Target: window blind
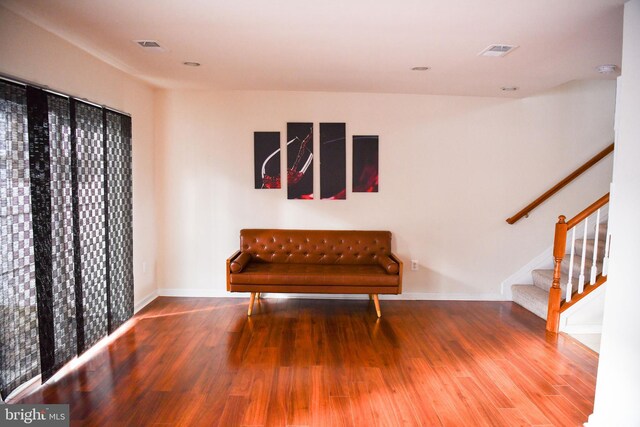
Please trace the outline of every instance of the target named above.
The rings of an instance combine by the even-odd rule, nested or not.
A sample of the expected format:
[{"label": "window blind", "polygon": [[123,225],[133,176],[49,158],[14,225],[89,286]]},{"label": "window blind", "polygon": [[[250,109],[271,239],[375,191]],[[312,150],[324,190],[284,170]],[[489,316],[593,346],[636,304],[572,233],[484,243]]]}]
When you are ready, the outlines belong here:
[{"label": "window blind", "polygon": [[80,354],[121,325],[133,315],[132,193],[131,118],[127,115],[27,85],[0,80],[0,247],[2,259],[0,277],[0,393],[4,396],[40,373],[44,382],[76,355]]}]

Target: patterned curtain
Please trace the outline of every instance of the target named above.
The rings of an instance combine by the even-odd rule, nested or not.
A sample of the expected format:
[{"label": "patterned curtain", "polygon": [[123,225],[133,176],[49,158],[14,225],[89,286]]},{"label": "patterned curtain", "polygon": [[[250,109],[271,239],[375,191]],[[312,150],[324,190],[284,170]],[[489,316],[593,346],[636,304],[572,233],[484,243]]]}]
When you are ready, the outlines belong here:
[{"label": "patterned curtain", "polygon": [[23,86],[0,80],[0,365],[0,393],[5,396],[25,382],[41,373],[44,382],[76,355],[80,354],[128,320],[133,313],[131,120],[129,116],[29,86]]}]

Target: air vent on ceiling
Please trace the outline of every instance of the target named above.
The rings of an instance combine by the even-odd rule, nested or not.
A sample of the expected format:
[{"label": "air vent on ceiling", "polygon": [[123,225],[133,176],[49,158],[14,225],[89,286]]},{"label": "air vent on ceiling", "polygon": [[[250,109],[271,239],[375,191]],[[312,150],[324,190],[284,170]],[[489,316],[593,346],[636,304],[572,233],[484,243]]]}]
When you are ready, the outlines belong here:
[{"label": "air vent on ceiling", "polygon": [[508,45],[504,44],[494,44],[489,46],[479,53],[479,56],[500,57],[504,56],[519,46]]},{"label": "air vent on ceiling", "polygon": [[154,40],[134,40],[134,42],[144,49],[159,52],[164,52],[165,50],[166,49],[162,48],[158,42]]}]

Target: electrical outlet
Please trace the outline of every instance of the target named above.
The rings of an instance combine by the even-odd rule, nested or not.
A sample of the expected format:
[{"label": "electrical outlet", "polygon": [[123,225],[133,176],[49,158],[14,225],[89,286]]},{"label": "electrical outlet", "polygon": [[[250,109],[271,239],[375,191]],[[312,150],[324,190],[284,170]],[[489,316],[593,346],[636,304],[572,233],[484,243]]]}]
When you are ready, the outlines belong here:
[{"label": "electrical outlet", "polygon": [[419,268],[419,261],[417,260],[411,260],[411,270],[413,271],[417,271]]}]

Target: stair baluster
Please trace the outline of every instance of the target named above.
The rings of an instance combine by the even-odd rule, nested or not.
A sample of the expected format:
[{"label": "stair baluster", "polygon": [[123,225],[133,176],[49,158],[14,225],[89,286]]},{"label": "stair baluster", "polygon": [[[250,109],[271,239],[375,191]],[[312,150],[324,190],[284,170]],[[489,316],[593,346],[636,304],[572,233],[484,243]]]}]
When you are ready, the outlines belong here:
[{"label": "stair baluster", "polygon": [[[606,282],[611,237],[608,228],[603,263],[603,273],[597,276],[597,246],[599,231],[600,209],[609,202],[609,194],[606,194],[570,220],[565,222],[566,217],[561,215],[555,227],[554,248],[553,247],[554,266],[553,279],[548,298],[547,324],[546,329],[550,332],[557,333],[559,329],[560,314],[577,303],[593,291]],[[585,289],[585,281],[584,268],[585,270],[589,217],[596,212],[596,223],[595,228],[593,264],[591,271],[590,285]],[[575,252],[575,229],[584,221],[580,272],[576,296],[572,292],[572,281]],[[560,283],[561,266],[565,253],[568,229],[572,230],[570,260],[567,283],[566,301],[562,302]]]},{"label": "stair baluster", "polygon": [[600,213],[601,209],[597,209],[596,218],[594,230],[594,246],[592,264],[590,278],[589,284],[593,284],[596,282],[597,270],[598,243],[600,220]]},{"label": "stair baluster", "polygon": [[575,249],[575,228],[572,229],[571,242],[570,259],[568,276],[566,290],[566,303],[571,301],[573,285],[572,286],[573,274],[574,263]]},{"label": "stair baluster", "polygon": [[585,276],[584,272],[585,268],[586,258],[587,238],[588,226],[589,219],[588,216],[585,220],[583,235],[582,244],[582,251],[580,273],[578,283],[578,294],[582,294],[584,290]]}]

